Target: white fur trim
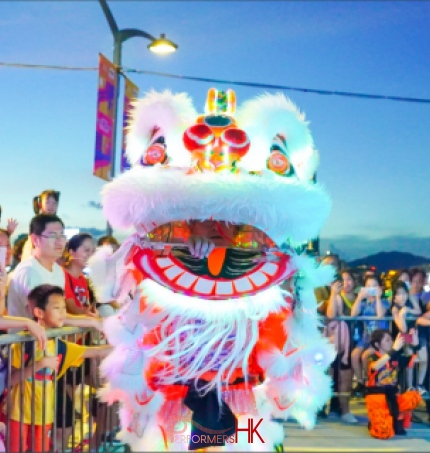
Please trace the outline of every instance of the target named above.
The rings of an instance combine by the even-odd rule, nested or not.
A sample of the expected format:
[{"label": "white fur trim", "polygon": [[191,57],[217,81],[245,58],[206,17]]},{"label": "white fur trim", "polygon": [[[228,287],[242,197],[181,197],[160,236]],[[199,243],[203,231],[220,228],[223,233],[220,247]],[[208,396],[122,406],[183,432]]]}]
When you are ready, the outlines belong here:
[{"label": "white fur trim", "polygon": [[154,127],[160,127],[167,145],[167,153],[172,159],[172,164],[177,165],[186,165],[190,163],[190,154],[185,148],[182,142],[182,133],[197,120],[197,113],[192,104],[192,101],[186,93],[172,94],[169,90],[159,93],[152,90],[144,97],[132,103],[132,109],[130,123],[128,129],[126,154],[131,164],[135,165],[140,159],[150,143],[150,140]]},{"label": "white fur trim", "polygon": [[290,160],[295,168],[296,174],[300,180],[307,181],[312,178],[316,170],[319,159],[318,154],[314,146],[312,137],[308,128],[308,124],[305,120],[305,115],[301,113],[291,100],[287,98],[280,92],[274,95],[265,94],[244,103],[240,108],[237,115],[238,123],[249,135],[251,144],[250,150],[243,160],[241,164],[250,170],[260,170],[265,167],[267,158],[270,153],[270,148],[275,135],[281,133],[286,136]]},{"label": "white fur trim", "polygon": [[304,254],[300,255],[295,255],[291,258],[294,264],[300,270],[300,274],[303,276],[305,287],[313,290],[314,288],[324,286],[331,283],[334,279],[335,269],[332,265],[322,265],[316,262],[315,258],[309,256]]},{"label": "white fur trim", "polygon": [[187,174],[185,170],[159,167],[147,168],[137,166],[117,177],[103,188],[102,195],[104,214],[114,228],[127,228],[141,225],[150,232],[154,227],[171,221],[195,219],[205,220],[210,218],[235,223],[251,224],[265,232],[279,245],[290,239],[291,243],[299,244],[317,236],[329,213],[331,202],[324,190],[317,184],[301,184],[276,175],[224,174],[201,173]]},{"label": "white fur trim", "polygon": [[143,337],[144,331],[144,327],[140,324],[136,323],[133,330],[129,330],[124,323],[123,319],[121,318],[121,314],[117,314],[104,319],[103,324],[103,331],[105,334],[110,345],[115,346],[123,344],[127,346],[136,344],[137,340]]},{"label": "white fur trim", "polygon": [[272,408],[269,402],[267,391],[267,382],[271,379],[266,378],[264,382],[258,385],[253,388],[253,392],[255,400],[258,413],[262,418],[270,419],[271,415]]},{"label": "white fur trim", "polygon": [[117,347],[101,362],[100,369],[101,376],[108,378],[111,390],[121,390],[133,394],[135,393],[140,394],[146,389],[146,383],[144,378],[144,374],[146,363],[146,358],[142,350],[136,348],[130,348],[122,345]]},{"label": "white fur trim", "polygon": [[[166,451],[164,447],[164,440],[163,433],[156,417],[154,416],[147,421],[142,437],[134,437],[133,441],[129,442],[132,451],[141,452],[145,452]],[[141,423],[144,424],[146,420],[141,420]]]},{"label": "white fur trim", "polygon": [[225,322],[232,322],[237,321],[238,315],[245,316],[250,319],[255,320],[260,320],[266,318],[270,312],[277,312],[287,305],[280,289],[275,286],[255,295],[231,300],[203,300],[173,292],[168,289],[151,280],[147,279],[141,283],[139,287],[148,305],[152,305],[156,307],[162,307],[172,317],[183,317],[207,320],[211,320],[221,319]]},{"label": "white fur trim", "polygon": [[110,259],[113,254],[113,249],[109,244],[98,248],[94,254],[90,258],[88,262],[88,266],[90,269],[90,280],[94,289],[97,302],[102,303],[108,303],[114,301],[113,290],[115,281],[110,264]]},{"label": "white fur trim", "polygon": [[274,378],[280,378],[287,375],[295,364],[297,360],[296,356],[298,351],[290,356],[286,357],[280,350],[274,348],[270,351],[264,352],[259,353],[257,359],[259,366],[266,371],[267,375]]}]

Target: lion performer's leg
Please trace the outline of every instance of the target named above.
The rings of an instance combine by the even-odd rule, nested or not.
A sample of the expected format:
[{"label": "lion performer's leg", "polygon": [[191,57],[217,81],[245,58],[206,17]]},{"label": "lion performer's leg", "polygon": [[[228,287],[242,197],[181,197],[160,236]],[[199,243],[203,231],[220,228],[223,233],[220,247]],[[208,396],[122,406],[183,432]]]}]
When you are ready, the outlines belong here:
[{"label": "lion performer's leg", "polygon": [[403,424],[405,428],[409,428],[411,422],[412,412],[418,405],[422,399],[418,391],[408,391],[403,394],[398,395],[397,399],[401,418],[403,418]]},{"label": "lion performer's leg", "polygon": [[380,439],[387,439],[394,436],[393,422],[393,418],[390,413],[387,403],[385,394],[370,394],[365,397],[365,402],[369,420],[369,432],[371,436]]}]

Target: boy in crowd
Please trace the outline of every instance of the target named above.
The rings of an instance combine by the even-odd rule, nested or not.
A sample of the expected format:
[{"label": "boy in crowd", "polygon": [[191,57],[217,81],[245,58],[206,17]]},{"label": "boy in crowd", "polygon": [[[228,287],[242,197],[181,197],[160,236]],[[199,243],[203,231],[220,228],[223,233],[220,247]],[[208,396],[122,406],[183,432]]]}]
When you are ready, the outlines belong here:
[{"label": "boy in crowd", "polygon": [[[68,368],[80,366],[85,358],[105,357],[111,350],[110,346],[91,347],[79,345],[58,339],[58,343],[53,339],[48,341],[45,353],[38,347],[33,352],[33,347],[22,357],[22,344],[14,344],[12,348],[12,361],[10,421],[10,451],[14,452],[31,450],[37,452],[50,451],[50,439],[49,434],[52,426],[54,415],[54,378],[60,378]],[[39,285],[30,292],[28,297],[30,306],[40,326],[45,329],[62,328],[66,319],[66,305],[62,288],[51,285]],[[33,403],[35,408],[33,414],[35,427],[34,450],[31,442]],[[23,392],[23,404],[21,404],[21,392]],[[21,438],[20,421],[23,425]],[[32,375],[34,362],[34,376]],[[20,370],[23,365],[25,370]],[[22,449],[19,447],[22,441]]]},{"label": "boy in crowd", "polygon": [[370,342],[375,351],[368,359],[368,378],[365,401],[369,419],[369,432],[375,438],[386,439],[395,435],[406,435],[402,418],[405,414],[415,409],[421,400],[419,392],[412,390],[400,395],[398,387],[398,378],[399,370],[408,364],[414,357],[410,358],[401,354],[406,338],[415,353],[419,344],[416,330],[412,328],[409,335],[399,333],[394,342],[388,330],[378,329],[371,333]]}]

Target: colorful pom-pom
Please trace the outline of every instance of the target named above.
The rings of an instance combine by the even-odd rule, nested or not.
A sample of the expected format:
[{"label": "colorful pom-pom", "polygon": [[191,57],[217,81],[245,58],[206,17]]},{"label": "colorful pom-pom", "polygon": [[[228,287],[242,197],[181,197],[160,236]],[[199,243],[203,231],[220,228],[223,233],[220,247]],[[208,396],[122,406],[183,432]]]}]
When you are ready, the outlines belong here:
[{"label": "colorful pom-pom", "polygon": [[183,141],[184,145],[188,151],[192,152],[197,151],[202,151],[214,141],[214,135],[210,127],[204,124],[196,124],[187,129],[184,133],[183,137]]},{"label": "colorful pom-pom", "polygon": [[227,152],[236,154],[240,157],[242,157],[248,152],[250,145],[250,141],[247,135],[243,130],[236,128],[230,128],[222,132],[221,137],[222,143],[228,146]]}]

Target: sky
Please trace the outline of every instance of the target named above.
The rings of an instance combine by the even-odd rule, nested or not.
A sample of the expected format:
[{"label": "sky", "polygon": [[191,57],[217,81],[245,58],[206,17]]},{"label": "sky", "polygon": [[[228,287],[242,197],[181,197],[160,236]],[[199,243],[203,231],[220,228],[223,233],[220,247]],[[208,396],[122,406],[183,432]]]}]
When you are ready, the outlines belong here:
[{"label": "sky", "polygon": [[[203,1],[185,2],[109,1],[110,6],[119,28],[138,28],[156,36],[163,32],[180,46],[176,53],[162,57],[147,51],[148,40],[132,38],[123,44],[123,66],[143,70],[206,78],[328,90],[430,99],[430,2],[377,2]],[[331,195],[333,205],[330,217],[321,232],[321,252],[329,248],[348,260],[376,252],[398,250],[430,257],[430,197],[428,193],[430,178],[430,103],[413,103],[328,96],[283,90],[306,114],[320,157],[318,180]],[[66,71],[5,67],[0,65],[0,203],[3,209],[2,227],[10,216],[19,220],[18,233],[27,231],[32,214],[32,198],[43,190],[53,188],[61,191],[59,214],[68,227],[77,227],[101,235],[107,226],[99,206],[101,190],[105,182],[92,175],[94,150],[97,89],[97,71]],[[112,59],[114,41],[98,1],[0,1],[0,62],[97,68],[99,52]],[[206,83],[132,73],[131,80],[139,86],[141,94],[151,89],[189,92],[197,109],[202,112],[207,91],[211,86],[221,89],[234,88],[239,104],[262,93],[265,89]]]}]

